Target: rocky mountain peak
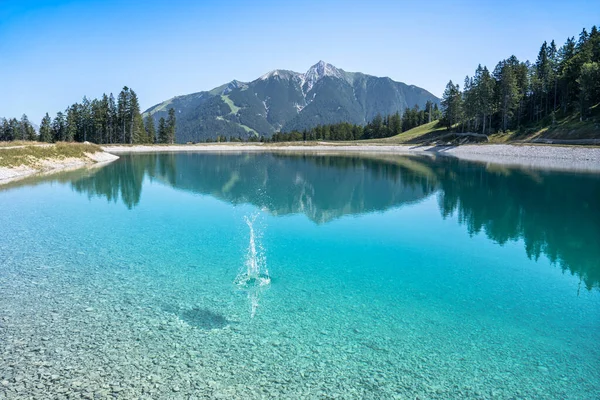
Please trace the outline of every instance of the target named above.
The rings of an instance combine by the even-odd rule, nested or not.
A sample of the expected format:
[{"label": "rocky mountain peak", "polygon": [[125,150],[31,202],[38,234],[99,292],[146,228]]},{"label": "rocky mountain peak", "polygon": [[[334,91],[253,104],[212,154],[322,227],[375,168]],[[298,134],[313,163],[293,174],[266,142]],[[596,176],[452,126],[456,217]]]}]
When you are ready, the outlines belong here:
[{"label": "rocky mountain peak", "polygon": [[325,62],[321,60],[318,63],[310,67],[308,71],[304,75],[304,81],[303,88],[305,84],[306,86],[305,91],[307,92],[311,90],[315,83],[316,83],[324,77],[329,76],[344,79],[344,72],[331,64]]}]

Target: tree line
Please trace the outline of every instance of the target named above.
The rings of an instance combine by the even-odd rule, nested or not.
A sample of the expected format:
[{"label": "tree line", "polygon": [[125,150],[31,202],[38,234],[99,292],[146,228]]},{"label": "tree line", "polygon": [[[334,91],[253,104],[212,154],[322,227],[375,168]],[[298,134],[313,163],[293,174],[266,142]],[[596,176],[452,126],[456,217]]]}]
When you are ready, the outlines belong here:
[{"label": "tree line", "polygon": [[600,102],[600,33],[595,25],[589,33],[584,28],[576,41],[574,37],[568,38],[565,44],[558,49],[554,41],[543,43],[535,63],[519,61],[514,55],[498,63],[492,72],[479,64],[473,77],[466,76],[462,92],[459,85],[450,81],[446,86],[441,103],[443,111],[442,122],[445,126],[466,131],[487,134],[500,131],[519,130],[526,124],[555,124],[557,119],[575,114],[583,121],[590,117],[592,107]]},{"label": "tree line", "polygon": [[42,118],[38,134],[25,114],[18,120],[14,118],[0,120],[0,141],[22,140],[48,142],[83,142],[87,141],[99,144],[117,144],[174,143],[176,132],[176,118],[174,108],[168,109],[168,118],[161,117],[158,122],[158,128],[155,127],[155,122],[152,116],[148,115],[143,120],[136,92],[125,86],[119,94],[116,100],[111,92],[109,95],[103,94],[101,98],[90,100],[86,97],[79,103],[74,103],[63,112],[59,111],[53,119],[48,113]]},{"label": "tree line", "polygon": [[387,116],[377,115],[365,125],[353,124],[345,122],[321,125],[301,131],[297,130],[286,132],[276,132],[270,137],[256,135],[245,138],[218,134],[215,138],[208,138],[205,142],[277,142],[300,141],[315,141],[319,140],[330,141],[346,141],[381,138],[394,136],[418,126],[440,119],[442,114],[437,104],[428,100],[423,110],[418,105],[405,109],[402,115],[398,112]]},{"label": "tree line", "polygon": [[412,108],[408,108],[401,114],[397,112],[391,115],[383,116],[380,114],[376,115],[372,120],[365,125],[357,125],[343,122],[341,123],[321,125],[301,131],[281,132],[274,133],[271,140],[275,142],[292,141],[313,141],[317,140],[332,141],[345,141],[369,139],[384,138],[394,136],[423,124],[439,119],[441,115],[438,105],[428,100],[423,110],[417,104]]}]

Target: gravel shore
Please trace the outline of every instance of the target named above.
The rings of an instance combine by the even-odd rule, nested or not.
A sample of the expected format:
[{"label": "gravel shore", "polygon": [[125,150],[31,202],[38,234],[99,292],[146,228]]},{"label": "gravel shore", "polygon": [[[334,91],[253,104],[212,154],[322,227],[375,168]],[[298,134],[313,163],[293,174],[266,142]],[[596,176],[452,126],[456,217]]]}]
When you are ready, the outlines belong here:
[{"label": "gravel shore", "polygon": [[87,158],[46,159],[41,161],[34,167],[30,166],[8,167],[0,167],[0,185],[4,184],[38,174],[50,174],[61,171],[66,171],[92,165],[101,165],[105,163],[113,161],[119,158],[118,156],[105,152],[94,153],[86,154]]},{"label": "gravel shore", "polygon": [[254,144],[223,144],[134,146],[104,146],[105,151],[114,154],[149,152],[229,152],[252,151],[293,152],[312,152],[369,153],[404,154],[423,154],[453,156],[465,160],[495,164],[547,169],[595,172],[600,172],[600,147],[581,147],[538,145],[473,145],[451,146],[425,146],[357,144],[357,145],[318,144],[312,145],[276,145]]},{"label": "gravel shore", "polygon": [[600,147],[583,147],[540,145],[483,145],[437,146],[382,145],[368,144],[339,144],[321,143],[304,145],[270,144],[241,144],[163,145],[139,145],[133,146],[111,145],[103,147],[104,152],[89,154],[87,159],[70,158],[58,160],[41,160],[38,166],[0,167],[0,185],[37,174],[48,174],[56,172],[75,169],[95,164],[100,164],[117,160],[117,154],[159,152],[241,152],[250,151],[293,152],[345,153],[390,154],[408,155],[416,154],[453,156],[464,160],[494,164],[532,168],[589,172],[600,172]]}]

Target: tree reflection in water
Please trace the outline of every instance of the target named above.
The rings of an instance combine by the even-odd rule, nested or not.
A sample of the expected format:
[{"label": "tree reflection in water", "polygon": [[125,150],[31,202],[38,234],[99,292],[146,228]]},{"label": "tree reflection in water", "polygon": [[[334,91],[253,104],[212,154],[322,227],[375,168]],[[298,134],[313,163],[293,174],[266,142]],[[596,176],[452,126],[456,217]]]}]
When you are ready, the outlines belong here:
[{"label": "tree reflection in water", "polygon": [[343,215],[369,213],[420,201],[434,194],[438,196],[440,213],[445,217],[456,214],[460,223],[472,234],[483,231],[491,239],[501,244],[522,238],[528,256],[535,260],[543,254],[564,270],[579,276],[587,288],[600,287],[600,176],[591,174],[551,172],[493,166],[461,161],[450,157],[352,156],[297,154],[293,155],[244,153],[240,154],[167,153],[131,155],[97,170],[92,174],[72,182],[74,190],[116,202],[119,197],[130,210],[139,204],[145,177],[182,190],[209,195],[234,204],[250,203],[275,215],[302,213],[316,223],[326,223]]}]

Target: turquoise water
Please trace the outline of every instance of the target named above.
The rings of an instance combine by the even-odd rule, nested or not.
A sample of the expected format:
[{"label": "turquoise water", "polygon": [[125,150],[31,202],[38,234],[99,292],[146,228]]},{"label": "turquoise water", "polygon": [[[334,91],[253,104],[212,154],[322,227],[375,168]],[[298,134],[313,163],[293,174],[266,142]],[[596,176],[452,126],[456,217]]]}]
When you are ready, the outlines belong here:
[{"label": "turquoise water", "polygon": [[99,169],[76,171],[15,184],[0,192],[0,398],[220,398],[493,399],[600,399],[600,180],[598,175],[514,169],[463,162],[451,158],[248,154],[182,154],[130,155]]}]

